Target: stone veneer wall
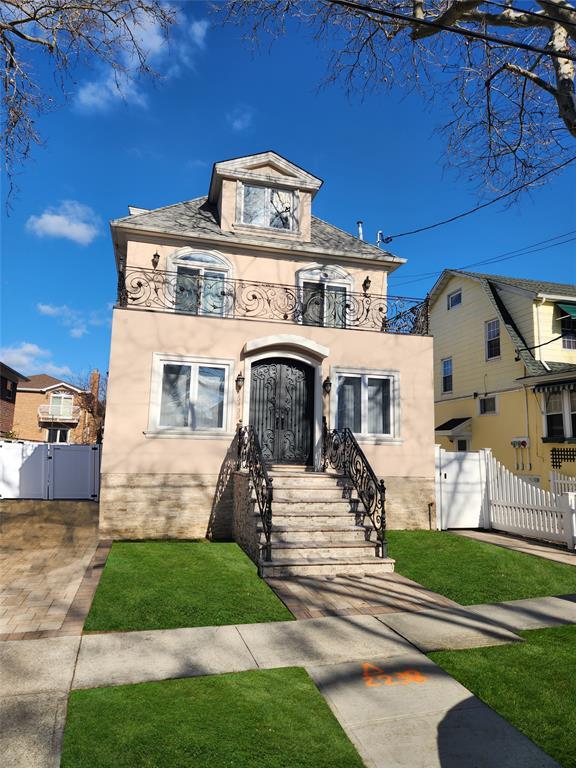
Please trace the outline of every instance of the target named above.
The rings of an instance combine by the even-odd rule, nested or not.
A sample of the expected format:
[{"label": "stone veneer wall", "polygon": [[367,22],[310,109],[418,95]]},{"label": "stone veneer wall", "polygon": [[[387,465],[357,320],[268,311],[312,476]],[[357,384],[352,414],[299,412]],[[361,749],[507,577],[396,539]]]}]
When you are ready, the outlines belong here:
[{"label": "stone veneer wall", "polygon": [[434,478],[385,477],[387,525],[387,529],[422,529],[427,530],[436,528],[435,490],[435,482]]},{"label": "stone veneer wall", "polygon": [[165,538],[196,539],[208,537],[216,539],[232,539],[232,487],[229,480],[217,494],[219,477],[215,475],[163,474],[104,474],[101,479],[100,502],[100,534],[102,538],[127,539],[161,539]]},{"label": "stone veneer wall", "polygon": [[[106,474],[102,476],[100,499],[100,538],[131,539],[159,539],[168,538],[195,539],[207,537],[213,539],[234,539],[254,561],[258,560],[259,537],[255,530],[259,519],[247,475],[224,466],[220,475],[156,474]],[[435,529],[436,520],[434,479],[390,477],[385,479],[387,491],[386,506],[388,529]]]},{"label": "stone veneer wall", "polygon": [[258,563],[259,555],[260,535],[257,530],[260,519],[258,508],[251,481],[246,473],[235,472],[233,476],[233,529],[234,539],[250,558],[253,562]]}]

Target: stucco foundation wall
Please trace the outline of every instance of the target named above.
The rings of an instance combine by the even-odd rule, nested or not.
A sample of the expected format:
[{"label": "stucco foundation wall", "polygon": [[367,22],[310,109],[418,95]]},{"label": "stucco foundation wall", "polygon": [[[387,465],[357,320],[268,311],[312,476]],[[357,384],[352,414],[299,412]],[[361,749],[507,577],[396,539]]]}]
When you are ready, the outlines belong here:
[{"label": "stucco foundation wall", "polygon": [[427,530],[435,528],[435,482],[433,478],[392,477],[385,478],[386,486],[386,500],[387,528],[392,530],[397,529],[422,529]]},{"label": "stucco foundation wall", "polygon": [[233,522],[234,539],[250,558],[253,562],[258,563],[259,555],[259,534],[257,530],[259,518],[257,503],[253,491],[252,485],[246,473],[235,472],[233,476],[234,499]]},{"label": "stucco foundation wall", "polygon": [[223,539],[232,537],[232,494],[229,486],[216,502],[217,475],[146,473],[115,474],[102,475],[100,498],[100,534],[102,538],[129,539],[157,539],[170,538],[193,539],[206,538]]}]

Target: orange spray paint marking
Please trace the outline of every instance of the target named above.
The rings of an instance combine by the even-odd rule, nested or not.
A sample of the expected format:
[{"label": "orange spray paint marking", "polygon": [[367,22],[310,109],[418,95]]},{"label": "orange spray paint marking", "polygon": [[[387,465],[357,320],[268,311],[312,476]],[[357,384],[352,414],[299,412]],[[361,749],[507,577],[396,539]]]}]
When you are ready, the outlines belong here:
[{"label": "orange spray paint marking", "polygon": [[367,687],[379,687],[383,684],[388,686],[393,685],[406,685],[412,683],[422,684],[426,681],[427,677],[417,670],[408,670],[397,672],[390,674],[383,669],[375,665],[368,663],[362,664],[364,682]]}]

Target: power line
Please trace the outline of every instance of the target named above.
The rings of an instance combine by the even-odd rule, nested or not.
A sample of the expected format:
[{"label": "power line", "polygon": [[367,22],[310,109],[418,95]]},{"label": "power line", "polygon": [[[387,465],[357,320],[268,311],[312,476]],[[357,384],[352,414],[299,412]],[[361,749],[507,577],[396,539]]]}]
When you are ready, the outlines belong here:
[{"label": "power line", "polygon": [[420,19],[393,11],[376,8],[349,0],[331,0],[332,4],[366,12],[422,26],[435,28],[470,38],[494,43],[518,49],[566,60],[576,61],[576,57],[568,52],[562,53],[549,49],[541,48],[517,41],[512,41],[508,39],[482,33],[464,28],[447,25],[437,22],[424,19]]},{"label": "power line", "polygon": [[[506,252],[495,257],[471,263],[458,267],[452,267],[447,269],[462,270],[477,266],[496,263],[518,257],[535,253],[576,241],[576,237],[567,237],[569,235],[574,234],[576,230],[575,230],[514,250]],[[416,279],[411,279],[394,283],[395,286],[420,282],[426,278],[439,276],[444,270],[437,271],[411,276]],[[551,242],[566,237],[567,239],[558,242]]]},{"label": "power line", "polygon": [[399,233],[385,237],[383,242],[388,245],[393,240],[402,237],[419,233],[430,230],[466,217],[495,203],[525,188],[530,186],[548,175],[557,171],[576,160],[576,155],[572,158],[546,171],[533,179],[518,186],[494,198],[467,211],[436,223],[405,232]]},{"label": "power line", "polygon": [[[576,26],[576,22],[566,21],[559,21],[558,19],[543,13],[520,8],[493,0],[481,0],[480,4],[490,5],[498,7],[541,19],[545,19],[564,26]],[[573,10],[564,6],[563,10]]]}]

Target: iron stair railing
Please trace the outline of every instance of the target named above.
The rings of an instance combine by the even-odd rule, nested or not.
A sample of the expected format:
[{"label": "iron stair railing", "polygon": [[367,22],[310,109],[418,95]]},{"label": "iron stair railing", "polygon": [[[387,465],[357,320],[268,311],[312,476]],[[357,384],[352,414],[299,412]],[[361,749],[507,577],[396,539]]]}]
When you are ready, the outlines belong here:
[{"label": "iron stair railing", "polygon": [[323,440],[323,470],[325,471],[330,467],[343,474],[350,480],[364,508],[364,516],[368,516],[376,535],[376,557],[387,558],[386,523],[385,499],[386,495],[385,483],[382,479],[378,480],[375,473],[353,434],[349,428],[329,430],[324,417]]},{"label": "iron stair railing", "polygon": [[271,561],[272,503],[273,497],[273,487],[272,480],[269,476],[263,457],[258,435],[252,425],[238,427],[238,468],[247,470],[253,485],[260,514],[265,539],[265,543],[261,548],[261,556],[264,561]]}]

